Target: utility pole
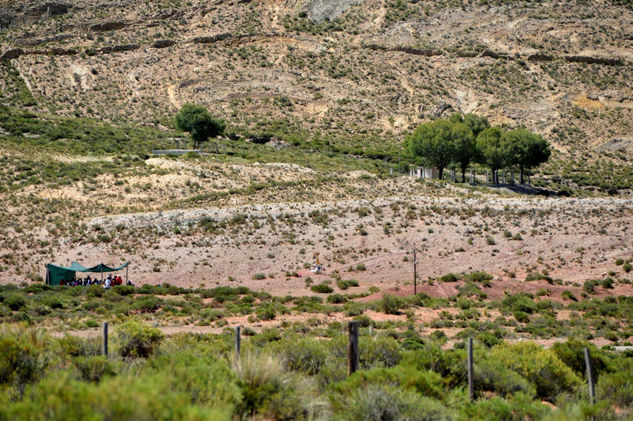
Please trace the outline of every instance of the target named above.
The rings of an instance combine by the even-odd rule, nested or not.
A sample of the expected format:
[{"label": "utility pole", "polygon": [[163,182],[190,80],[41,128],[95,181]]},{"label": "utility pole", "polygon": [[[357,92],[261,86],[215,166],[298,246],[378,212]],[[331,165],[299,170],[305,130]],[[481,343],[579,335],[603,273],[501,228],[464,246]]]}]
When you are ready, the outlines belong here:
[{"label": "utility pole", "polygon": [[414,248],[413,251],[413,256],[414,284],[414,295],[418,294],[417,293],[417,249]]}]

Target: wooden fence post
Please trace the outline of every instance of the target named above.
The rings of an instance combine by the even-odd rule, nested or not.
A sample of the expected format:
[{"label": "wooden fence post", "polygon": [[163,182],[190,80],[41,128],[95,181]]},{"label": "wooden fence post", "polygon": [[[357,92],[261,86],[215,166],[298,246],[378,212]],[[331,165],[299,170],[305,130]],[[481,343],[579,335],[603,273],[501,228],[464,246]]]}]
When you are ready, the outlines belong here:
[{"label": "wooden fence post", "polygon": [[108,322],[104,322],[103,325],[103,337],[102,352],[106,357],[107,359],[108,355]]},{"label": "wooden fence post", "polygon": [[348,327],[349,338],[348,353],[348,361],[349,373],[350,375],[357,371],[359,366],[359,352],[358,341],[359,325],[358,321],[350,321]]},{"label": "wooden fence post", "polygon": [[472,337],[468,337],[467,356],[467,370],[468,380],[469,396],[471,401],[475,400],[474,399],[474,390],[473,367],[473,341]]},{"label": "wooden fence post", "polygon": [[239,361],[240,357],[241,347],[241,326],[237,326],[235,329],[235,355],[236,361]]},{"label": "wooden fence post", "polygon": [[590,404],[595,404],[595,393],[593,375],[591,361],[588,347],[583,348],[584,355],[586,367],[586,372],[588,384]]}]

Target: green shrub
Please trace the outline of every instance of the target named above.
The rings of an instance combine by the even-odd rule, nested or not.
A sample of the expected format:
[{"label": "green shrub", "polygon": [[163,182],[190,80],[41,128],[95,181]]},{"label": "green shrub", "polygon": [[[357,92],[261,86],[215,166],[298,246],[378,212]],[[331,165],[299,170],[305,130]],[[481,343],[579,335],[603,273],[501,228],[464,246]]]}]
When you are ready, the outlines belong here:
[{"label": "green shrub", "polygon": [[299,374],[285,371],[281,360],[269,355],[263,355],[245,354],[240,360],[235,367],[240,388],[242,393],[242,399],[236,409],[236,415],[240,418],[257,416],[271,418],[278,420],[296,420],[311,419],[327,412],[327,404],[318,397],[316,386],[312,380]]},{"label": "green shrub", "polygon": [[526,392],[532,397],[536,394],[535,387],[527,380],[519,374],[496,359],[490,358],[484,355],[477,355],[474,367],[474,383],[477,391],[491,391],[506,397],[518,392]]},{"label": "green shrub", "polygon": [[597,394],[600,399],[607,400],[617,407],[633,409],[633,358],[619,358],[616,363],[614,372],[603,374],[599,377],[597,384]]},{"label": "green shrub", "polygon": [[341,304],[346,302],[347,300],[345,296],[341,294],[333,294],[327,297],[327,302],[333,304]]},{"label": "green shrub", "polygon": [[116,327],[115,331],[114,340],[115,347],[120,356],[127,358],[136,358],[141,357],[146,358],[153,354],[162,341],[164,336],[160,330],[148,326],[134,320],[130,320]]},{"label": "green shrub", "polygon": [[368,327],[374,325],[374,323],[372,319],[368,316],[363,314],[353,316],[353,320],[359,322],[359,326],[362,327]]},{"label": "green shrub", "polygon": [[442,399],[445,393],[441,376],[435,372],[429,371],[420,371],[415,368],[399,365],[389,368],[376,368],[369,370],[362,370],[355,373],[346,380],[334,386],[334,390],[343,393],[375,384],[392,385],[404,390],[409,390],[437,399]]},{"label": "green shrub", "polygon": [[137,299],[134,304],[134,307],[142,312],[153,312],[157,310],[160,306],[161,300],[153,296],[145,296]]},{"label": "green shrub", "polygon": [[63,354],[73,357],[82,356],[93,356],[98,355],[101,351],[101,345],[99,339],[95,338],[83,338],[76,336],[66,334],[66,335],[58,340],[58,342]]},{"label": "green shrub", "polygon": [[277,312],[275,305],[272,303],[267,303],[260,305],[256,312],[257,316],[259,320],[273,320],[276,318]]},{"label": "green shrub", "polygon": [[382,299],[380,302],[380,307],[383,312],[387,314],[399,314],[401,309],[405,306],[404,301],[400,299],[400,298],[390,294],[384,294]]},{"label": "green shrub", "polygon": [[266,278],[266,275],[263,273],[257,273],[252,276],[253,281],[254,280],[262,280]]},{"label": "green shrub", "polygon": [[148,360],[147,364],[151,368],[150,373],[163,374],[167,375],[175,390],[185,392],[191,403],[214,407],[214,406],[234,408],[241,398],[240,388],[237,384],[237,375],[230,367],[226,359],[218,358],[218,353],[228,352],[225,341],[219,343],[215,340],[190,343],[189,337],[184,344],[169,342],[176,348],[162,355],[154,357]]},{"label": "green shrub", "polygon": [[511,421],[534,420],[539,420],[551,412],[549,407],[538,402],[532,401],[531,397],[522,393],[519,393],[506,400],[498,397],[493,397],[490,399],[482,399],[463,406],[462,415],[461,419],[476,420],[507,420]]},{"label": "green shrub", "polygon": [[467,281],[476,282],[481,282],[488,281],[493,279],[493,276],[489,274],[484,271],[474,271],[470,273],[469,273],[466,278]]},{"label": "green shrub", "polygon": [[633,269],[633,265],[630,263],[624,263],[622,267],[625,272],[628,273]]},{"label": "green shrub", "polygon": [[530,321],[529,316],[528,314],[522,311],[518,311],[514,312],[514,317],[518,322],[523,323],[527,323]]},{"label": "green shrub", "polygon": [[448,273],[442,276],[438,279],[442,282],[455,282],[459,279],[458,276],[453,273]]},{"label": "green shrub", "polygon": [[19,327],[0,326],[0,384],[9,384],[14,385],[21,391],[27,384],[38,380],[45,372],[53,360],[52,347],[49,337],[44,335],[41,331]]},{"label": "green shrub", "polygon": [[334,291],[332,287],[331,286],[324,283],[314,285],[310,288],[312,292],[323,293],[328,294],[333,292]]},{"label": "green shrub", "polygon": [[89,383],[71,379],[67,372],[60,372],[46,378],[37,385],[27,389],[23,401],[13,403],[0,409],[0,419],[22,419],[37,420],[44,419],[52,421],[100,419],[107,420],[132,421],[202,419],[230,419],[234,408],[229,405],[197,406],[191,404],[191,398],[179,389],[180,385],[175,383],[167,373],[152,374],[108,376],[99,383]]},{"label": "green shrub", "polygon": [[512,295],[506,295],[501,303],[500,309],[506,312],[516,312],[520,311],[528,314],[532,314],[537,309],[536,303],[532,299],[532,298],[524,293],[520,293]]},{"label": "green shrub", "polygon": [[288,370],[301,372],[311,376],[318,374],[328,358],[328,353],[326,345],[321,341],[310,338],[298,338],[293,336],[272,344],[270,349],[281,358],[285,366]]},{"label": "green shrub", "polygon": [[451,419],[450,411],[439,402],[429,397],[421,396],[413,391],[405,390],[386,384],[371,384],[366,387],[353,390],[349,397],[339,409],[344,416],[346,420],[355,421],[411,420],[436,420]]},{"label": "green shrub", "polygon": [[8,307],[13,311],[18,311],[25,307],[26,303],[25,299],[21,296],[16,294],[11,294],[6,297],[3,302]]},{"label": "green shrub", "polygon": [[105,356],[97,356],[87,357],[79,356],[72,359],[73,365],[80,374],[80,378],[85,381],[96,382],[100,381],[105,376],[110,376],[115,374],[114,368]]},{"label": "green shrub", "polygon": [[359,285],[357,281],[353,280],[343,280],[339,279],[336,284],[338,288],[342,290],[346,290],[350,287],[356,287]]},{"label": "green shrub", "polygon": [[553,351],[547,350],[536,344],[525,342],[510,345],[506,344],[491,348],[490,357],[520,374],[536,387],[537,397],[553,401],[558,394],[566,392],[573,393],[582,383],[578,376],[567,366],[561,361]]},{"label": "green shrub", "polygon": [[575,371],[577,375],[584,377],[586,368],[583,348],[588,347],[590,352],[592,367],[595,379],[599,379],[600,375],[607,370],[611,363],[611,358],[606,355],[604,351],[600,350],[590,343],[574,339],[568,339],[567,341],[555,343],[551,349],[564,363]]},{"label": "green shrub", "polygon": [[396,365],[400,362],[402,357],[400,344],[393,338],[386,336],[378,336],[374,338],[363,337],[359,339],[359,358],[361,367],[365,368],[380,367],[391,367]]}]

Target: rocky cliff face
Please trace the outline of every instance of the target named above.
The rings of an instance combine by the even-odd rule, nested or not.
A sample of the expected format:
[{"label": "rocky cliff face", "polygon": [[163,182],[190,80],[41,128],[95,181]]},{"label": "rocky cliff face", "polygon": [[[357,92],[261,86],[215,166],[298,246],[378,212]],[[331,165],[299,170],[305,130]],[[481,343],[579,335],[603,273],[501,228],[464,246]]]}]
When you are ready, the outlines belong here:
[{"label": "rocky cliff face", "polygon": [[[613,1],[551,1],[537,2],[474,1],[332,0],[246,0],[209,2],[76,0],[60,3],[19,0],[0,6],[0,53],[4,72],[17,70],[35,98],[37,109],[109,119],[156,123],[172,115],[183,102],[205,103],[213,114],[226,118],[237,131],[268,132],[324,138],[361,147],[380,138],[398,142],[403,133],[425,120],[456,111],[474,112],[488,116],[494,124],[524,125],[547,136],[562,154],[582,158],[603,154],[623,160],[630,153],[633,128],[633,11]],[[11,106],[6,89],[1,100]]]}]

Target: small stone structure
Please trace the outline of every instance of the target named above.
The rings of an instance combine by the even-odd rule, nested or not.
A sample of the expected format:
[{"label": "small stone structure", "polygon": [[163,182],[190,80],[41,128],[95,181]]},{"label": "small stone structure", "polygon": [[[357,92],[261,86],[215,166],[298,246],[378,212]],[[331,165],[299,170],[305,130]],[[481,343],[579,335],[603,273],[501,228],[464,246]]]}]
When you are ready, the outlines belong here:
[{"label": "small stone structure", "polygon": [[410,171],[410,176],[414,178],[423,179],[439,179],[439,173],[436,167],[418,167],[415,169]]}]

